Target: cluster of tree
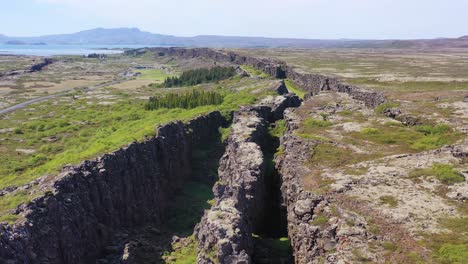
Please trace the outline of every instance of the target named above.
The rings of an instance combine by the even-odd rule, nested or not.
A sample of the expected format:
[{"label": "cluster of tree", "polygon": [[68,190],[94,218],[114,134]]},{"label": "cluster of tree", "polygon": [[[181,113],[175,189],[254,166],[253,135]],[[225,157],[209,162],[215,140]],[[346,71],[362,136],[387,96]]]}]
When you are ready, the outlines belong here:
[{"label": "cluster of tree", "polygon": [[162,85],[164,87],[187,86],[197,85],[198,84],[210,82],[222,80],[229,78],[235,75],[236,71],[234,67],[222,67],[219,66],[208,69],[204,68],[200,69],[191,70],[183,72],[180,77],[167,77]]},{"label": "cluster of tree", "polygon": [[151,97],[145,106],[145,110],[155,110],[161,108],[180,108],[189,109],[205,105],[220,105],[223,101],[223,96],[217,92],[207,91],[209,92],[203,91],[192,90],[194,91],[179,94],[177,93],[169,93],[169,94]]}]

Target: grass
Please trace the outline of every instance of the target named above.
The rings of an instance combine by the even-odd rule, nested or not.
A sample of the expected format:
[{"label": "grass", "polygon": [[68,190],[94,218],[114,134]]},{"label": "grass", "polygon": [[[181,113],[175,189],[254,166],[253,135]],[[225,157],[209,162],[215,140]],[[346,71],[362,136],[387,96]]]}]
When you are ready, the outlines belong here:
[{"label": "grass", "polygon": [[158,82],[162,82],[166,79],[165,78],[169,76],[165,71],[158,69],[143,69],[141,70],[134,70],[134,72],[139,72],[142,74],[136,78],[139,79],[146,80],[150,80]]},{"label": "grass", "polygon": [[383,196],[379,196],[380,204],[385,204],[392,208],[393,208],[397,207],[398,203],[398,201],[394,196],[387,195]]},{"label": "grass", "polygon": [[[313,150],[313,155],[310,161],[312,165],[323,167],[333,168],[342,167],[348,165],[354,164],[368,159],[368,156],[364,154],[353,153],[352,150],[339,146],[329,143],[319,143]],[[354,155],[350,155],[351,152]]]},{"label": "grass", "polygon": [[189,243],[186,244],[186,246],[179,245],[175,245],[172,247],[178,248],[180,249],[169,253],[170,252],[165,252],[163,256],[165,263],[178,264],[191,264],[196,263],[198,243],[194,236],[194,234],[187,239],[190,239]]},{"label": "grass", "polygon": [[250,76],[255,77],[262,78],[266,79],[271,78],[269,75],[264,72],[260,70],[255,68],[255,67],[247,65],[241,65],[241,68],[249,74]]},{"label": "grass", "polygon": [[451,185],[456,183],[463,182],[465,179],[461,173],[454,169],[453,165],[437,163],[432,165],[432,167],[423,169],[416,169],[409,173],[409,178],[430,177],[430,176],[434,177],[444,184]]},{"label": "grass", "polygon": [[352,134],[353,138],[370,141],[380,145],[392,145],[400,151],[398,152],[409,152],[422,151],[434,149],[453,143],[460,138],[460,134],[455,131],[445,124],[441,124],[434,126],[423,126],[405,127],[397,123],[387,123],[383,125],[376,124],[372,127],[363,128],[360,132],[353,132]]},{"label": "grass", "polygon": [[278,120],[274,125],[269,128],[269,133],[271,137],[275,138],[279,138],[285,133],[286,129],[286,121],[284,120]]},{"label": "grass", "polygon": [[400,106],[400,104],[395,102],[385,102],[376,107],[375,112],[378,114],[383,114],[386,109],[398,107]]},{"label": "grass", "polygon": [[222,141],[226,141],[229,137],[232,129],[232,127],[230,126],[225,128],[221,127],[220,126],[219,131],[221,135],[221,139]]},{"label": "grass", "polygon": [[299,98],[304,99],[305,94],[307,94],[307,92],[301,89],[294,84],[293,83],[291,80],[287,79],[285,80],[285,84],[289,92],[295,93]]},{"label": "grass", "polygon": [[433,256],[437,263],[444,264],[464,264],[468,263],[468,231],[466,227],[468,226],[468,217],[462,217],[460,218],[450,218],[442,219],[440,223],[441,227],[447,230],[446,232],[426,234],[424,236],[424,244],[433,250]]},{"label": "grass", "polygon": [[[4,163],[0,168],[0,189],[10,186],[19,186],[27,183],[43,175],[54,175],[66,164],[77,164],[84,160],[93,158],[101,154],[111,152],[134,141],[141,141],[146,137],[155,136],[155,126],[175,120],[186,121],[196,116],[216,110],[227,113],[237,109],[241,105],[250,105],[270,92],[254,93],[250,92],[260,87],[253,87],[236,92],[223,88],[218,91],[225,94],[223,104],[216,106],[201,106],[189,110],[183,109],[159,109],[155,111],[145,111],[143,107],[144,101],[128,98],[122,99],[111,105],[104,105],[98,104],[99,100],[82,99],[74,100],[65,96],[62,103],[53,103],[49,101],[31,106],[25,109],[14,112],[9,119],[3,119],[0,129],[13,127],[24,134],[18,134],[13,131],[1,135],[9,139],[2,142],[0,158]],[[19,203],[28,201],[32,195],[17,194],[0,197],[0,215],[11,212]],[[35,149],[35,154],[16,153],[17,148]]]}]

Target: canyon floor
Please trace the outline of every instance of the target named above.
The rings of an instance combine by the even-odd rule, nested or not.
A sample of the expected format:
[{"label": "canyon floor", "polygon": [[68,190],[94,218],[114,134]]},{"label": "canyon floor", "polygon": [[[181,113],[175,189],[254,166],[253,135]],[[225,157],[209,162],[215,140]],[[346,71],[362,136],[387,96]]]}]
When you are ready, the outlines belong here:
[{"label": "canyon floor", "polygon": [[[51,95],[55,97],[0,115],[0,246],[0,263],[9,263],[101,263],[459,263],[468,263],[468,53],[465,49],[437,50],[373,49],[246,49],[227,50],[146,49],[98,58],[59,56],[37,72],[30,69],[44,58],[29,56],[0,56],[0,110],[33,99]],[[150,97],[186,93],[194,90],[214,92],[223,96],[222,104],[183,108],[148,110],[144,107]],[[237,74],[227,79],[190,86],[162,88],[164,80],[189,70],[233,65]],[[100,198],[100,191],[82,189],[81,180],[91,176],[97,179],[110,177],[123,184],[113,187],[112,180],[97,188],[107,195]],[[163,156],[179,151],[181,156],[159,157],[149,176],[144,170],[153,151],[150,144],[168,144],[174,144],[161,149]],[[73,213],[70,205],[93,212],[92,221],[82,228]],[[177,120],[190,125],[162,135],[155,128]],[[111,156],[123,155],[121,162],[106,168],[107,152]],[[47,247],[38,238],[59,226],[63,231],[55,230]],[[151,194],[152,177],[162,178],[155,186],[168,189]],[[147,205],[137,186],[143,184],[152,200]],[[95,252],[86,254],[86,243],[95,239]],[[196,122],[216,123],[217,127],[200,128]],[[333,88],[335,78],[350,86]],[[215,113],[214,122],[198,118]],[[97,159],[96,169],[82,161]],[[115,192],[122,192],[117,201],[112,198]],[[75,241],[69,231],[84,240]],[[130,219],[132,215],[141,214],[141,219]]]}]

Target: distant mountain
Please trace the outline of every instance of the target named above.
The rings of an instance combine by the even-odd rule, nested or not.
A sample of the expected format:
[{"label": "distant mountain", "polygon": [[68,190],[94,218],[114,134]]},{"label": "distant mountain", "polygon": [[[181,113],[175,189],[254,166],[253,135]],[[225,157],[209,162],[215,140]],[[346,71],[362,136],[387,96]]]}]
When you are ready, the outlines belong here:
[{"label": "distant mountain", "polygon": [[121,45],[175,46],[218,47],[282,47],[305,48],[460,48],[464,48],[468,47],[468,36],[461,37],[456,39],[406,40],[357,40],[349,39],[331,40],[309,39],[277,38],[254,37],[224,36],[206,35],[191,37],[179,37],[168,35],[156,34],[139,30],[138,28],[117,28],[111,29],[98,28],[70,34],[50,35],[35,37],[11,37],[0,35],[0,43],[49,44],[67,44]]}]

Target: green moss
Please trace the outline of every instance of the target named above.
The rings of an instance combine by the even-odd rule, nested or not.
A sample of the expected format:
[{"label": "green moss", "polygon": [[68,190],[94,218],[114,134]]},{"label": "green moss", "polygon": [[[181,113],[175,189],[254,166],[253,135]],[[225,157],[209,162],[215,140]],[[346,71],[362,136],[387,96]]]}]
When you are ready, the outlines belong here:
[{"label": "green moss", "polygon": [[380,197],[379,198],[381,204],[385,204],[393,208],[395,208],[398,204],[398,202],[394,196],[385,195]]},{"label": "green moss", "polygon": [[230,126],[226,128],[221,127],[219,128],[219,132],[221,135],[221,140],[224,141],[228,139],[231,132],[232,127]]},{"label": "green moss", "polygon": [[318,215],[310,222],[312,225],[321,226],[327,224],[329,219],[327,219],[329,218],[323,215]]},{"label": "green moss", "polygon": [[462,182],[465,180],[463,175],[453,168],[453,166],[449,164],[443,164],[437,163],[433,164],[431,168],[421,169],[417,169],[410,172],[409,177],[412,178],[425,177],[432,176],[436,178],[444,184],[451,185],[455,183]]},{"label": "green moss", "polygon": [[273,138],[278,138],[282,136],[285,133],[286,129],[286,121],[284,120],[278,120],[274,125],[269,128],[269,132],[270,136],[275,137]]},{"label": "green moss", "polygon": [[17,220],[19,219],[19,216],[14,214],[5,214],[0,216],[0,222],[7,222],[8,224],[12,224]]},{"label": "green moss", "polygon": [[168,263],[175,264],[191,264],[196,263],[198,243],[194,236],[193,235],[187,239],[191,239],[190,240],[185,246],[179,245],[173,245],[174,248],[178,248],[178,250],[176,250],[170,253],[169,252],[165,252],[163,256],[164,262],[170,264]]},{"label": "green moss", "polygon": [[285,80],[285,84],[289,92],[295,93],[299,98],[304,99],[304,97],[307,92],[306,92],[295,85],[291,80],[287,79]]}]

